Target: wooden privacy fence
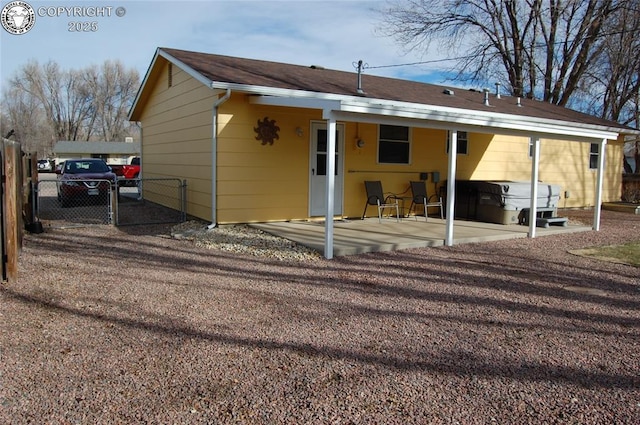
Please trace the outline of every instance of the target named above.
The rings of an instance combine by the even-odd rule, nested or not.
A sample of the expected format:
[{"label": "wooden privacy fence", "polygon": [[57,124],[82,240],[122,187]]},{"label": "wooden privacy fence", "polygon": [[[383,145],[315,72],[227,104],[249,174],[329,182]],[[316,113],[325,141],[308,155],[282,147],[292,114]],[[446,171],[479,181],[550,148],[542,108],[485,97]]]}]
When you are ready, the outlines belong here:
[{"label": "wooden privacy fence", "polygon": [[31,188],[31,176],[36,164],[36,158],[23,154],[20,143],[3,138],[0,144],[0,174],[1,178],[0,191],[0,274],[2,282],[16,279],[18,270],[17,263],[22,244],[25,221],[32,223]]}]

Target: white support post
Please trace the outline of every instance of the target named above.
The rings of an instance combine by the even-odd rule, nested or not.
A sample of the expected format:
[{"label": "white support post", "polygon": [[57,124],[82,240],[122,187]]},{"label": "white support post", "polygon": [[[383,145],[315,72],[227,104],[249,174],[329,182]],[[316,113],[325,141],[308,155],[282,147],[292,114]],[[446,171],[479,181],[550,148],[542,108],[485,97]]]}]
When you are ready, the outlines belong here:
[{"label": "white support post", "polygon": [[540,149],[540,141],[539,137],[532,137],[530,139],[533,146],[532,168],[531,173],[531,188],[530,192],[531,194],[529,216],[529,230],[528,234],[529,238],[535,238],[536,234],[537,220],[537,207],[538,189],[539,171]]},{"label": "white support post", "polygon": [[593,230],[598,231],[600,230],[601,213],[602,199],[602,192],[604,176],[605,151],[607,140],[603,139],[599,142],[598,157],[598,161],[597,176],[596,189],[594,211]]},{"label": "white support post", "polygon": [[325,196],[326,200],[325,223],[325,232],[324,255],[326,259],[333,259],[333,247],[334,229],[333,225],[335,190],[335,170],[336,140],[336,129],[337,127],[335,118],[331,117],[327,119],[327,146],[326,169],[326,187]]},{"label": "white support post", "polygon": [[448,166],[447,189],[446,217],[445,246],[452,246],[454,241],[454,229],[455,207],[455,184],[456,176],[457,154],[457,130],[451,130],[450,132]]}]

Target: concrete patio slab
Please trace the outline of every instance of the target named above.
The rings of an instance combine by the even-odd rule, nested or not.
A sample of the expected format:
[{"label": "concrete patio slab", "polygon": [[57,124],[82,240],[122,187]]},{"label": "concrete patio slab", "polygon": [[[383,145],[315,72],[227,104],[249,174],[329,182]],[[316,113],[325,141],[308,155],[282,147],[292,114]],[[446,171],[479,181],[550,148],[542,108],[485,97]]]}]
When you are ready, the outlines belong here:
[{"label": "concrete patio slab", "polygon": [[[426,222],[420,216],[417,220],[408,217],[398,222],[393,219],[384,219],[380,224],[377,218],[369,218],[362,220],[335,220],[334,225],[334,256],[341,256],[365,253],[438,246],[444,246],[446,220],[431,218]],[[528,226],[518,225],[507,225],[456,220],[454,224],[454,244],[492,241],[528,237]],[[325,226],[323,221],[291,221],[281,222],[251,224],[256,228],[276,236],[282,237],[323,253],[324,245]],[[537,228],[535,237],[581,231],[591,231],[593,228],[582,225],[570,225],[566,227],[560,226],[551,226],[547,228]]]}]

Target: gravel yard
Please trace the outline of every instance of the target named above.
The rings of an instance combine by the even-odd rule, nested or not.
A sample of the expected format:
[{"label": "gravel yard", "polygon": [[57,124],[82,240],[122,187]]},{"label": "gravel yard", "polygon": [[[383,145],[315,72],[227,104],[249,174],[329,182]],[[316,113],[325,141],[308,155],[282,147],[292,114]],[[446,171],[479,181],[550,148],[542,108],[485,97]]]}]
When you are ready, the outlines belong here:
[{"label": "gravel yard", "polygon": [[[569,254],[569,250],[640,240],[640,216],[603,210],[602,231],[342,257],[330,261],[275,240],[265,243],[280,252],[278,259],[258,250],[229,249],[227,237],[217,241],[167,226],[93,227],[48,231],[38,235],[26,235],[20,261],[20,278],[0,289],[0,423],[99,424],[116,423],[191,424],[489,424],[633,424],[640,418],[640,268]],[[592,212],[574,210],[571,219],[591,221]],[[242,231],[235,244],[248,247],[250,238]]]}]

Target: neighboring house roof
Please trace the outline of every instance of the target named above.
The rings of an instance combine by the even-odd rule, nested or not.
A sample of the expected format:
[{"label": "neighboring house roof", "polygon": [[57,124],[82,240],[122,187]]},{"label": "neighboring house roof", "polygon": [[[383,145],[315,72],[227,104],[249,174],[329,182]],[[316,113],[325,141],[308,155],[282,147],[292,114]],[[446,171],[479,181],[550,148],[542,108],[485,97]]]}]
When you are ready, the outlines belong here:
[{"label": "neighboring house roof", "polygon": [[212,89],[230,90],[262,95],[253,102],[270,105],[317,108],[341,114],[335,116],[342,120],[348,117],[358,121],[353,115],[370,114],[395,118],[429,121],[432,127],[450,128],[454,124],[459,129],[489,128],[515,132],[528,132],[544,134],[559,134],[571,137],[614,138],[621,134],[640,134],[640,132],[612,121],[606,120],[545,102],[502,95],[498,99],[494,93],[489,94],[488,105],[485,104],[485,92],[363,74],[359,88],[357,73],[233,57],[165,48],[158,48],[130,113],[130,120],[137,120],[151,89],[146,83],[153,78],[155,62],[162,58],[169,61]]},{"label": "neighboring house roof", "polygon": [[58,155],[71,154],[104,154],[139,155],[140,151],[140,142],[97,142],[61,141],[57,141],[53,149],[53,153]]}]

